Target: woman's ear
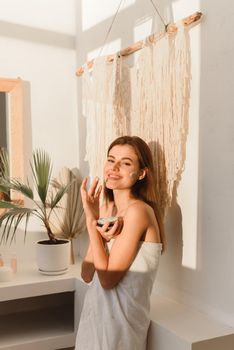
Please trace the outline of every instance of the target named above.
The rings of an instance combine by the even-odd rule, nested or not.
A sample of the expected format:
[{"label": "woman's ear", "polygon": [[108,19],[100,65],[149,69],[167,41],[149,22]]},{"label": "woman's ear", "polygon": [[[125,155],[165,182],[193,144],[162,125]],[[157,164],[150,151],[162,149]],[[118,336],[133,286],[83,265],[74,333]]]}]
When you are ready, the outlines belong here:
[{"label": "woman's ear", "polygon": [[148,168],[144,168],[140,170],[140,173],[138,179],[141,180],[144,178],[145,178],[146,174],[147,174]]}]

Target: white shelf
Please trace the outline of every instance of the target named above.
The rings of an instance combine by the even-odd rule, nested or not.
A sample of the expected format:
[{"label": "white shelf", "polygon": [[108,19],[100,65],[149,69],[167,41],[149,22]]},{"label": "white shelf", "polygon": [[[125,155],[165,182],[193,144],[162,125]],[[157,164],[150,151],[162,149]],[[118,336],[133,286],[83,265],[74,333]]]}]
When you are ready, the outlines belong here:
[{"label": "white shelf", "polygon": [[74,327],[74,323],[69,315],[64,315],[63,310],[47,310],[47,312],[43,311],[29,312],[16,314],[6,315],[0,318],[0,349],[22,349],[26,350],[27,348],[31,350],[40,349],[44,350],[49,349],[58,349],[60,348],[74,345],[75,338]]},{"label": "white shelf", "polygon": [[234,350],[234,329],[231,327],[211,318],[193,307],[178,303],[158,295],[152,295],[151,302],[151,325],[148,338],[148,350],[163,350],[167,349],[180,350]]},{"label": "white shelf", "polygon": [[40,274],[33,263],[32,265],[21,266],[11,282],[0,282],[0,350],[52,350],[70,347],[74,346],[76,333],[74,321],[75,297],[75,290],[77,278],[79,279],[80,275],[80,264],[72,265],[66,274],[57,276],[47,276]]},{"label": "white shelf", "polygon": [[71,291],[75,291],[75,281],[77,278],[80,279],[80,264],[70,265],[69,270],[66,274],[55,276],[50,276],[42,275],[38,270],[35,264],[31,263],[33,264],[19,266],[18,272],[15,275],[12,281],[8,282],[0,282],[0,301],[12,300],[21,298],[34,296],[51,294],[60,292]]}]

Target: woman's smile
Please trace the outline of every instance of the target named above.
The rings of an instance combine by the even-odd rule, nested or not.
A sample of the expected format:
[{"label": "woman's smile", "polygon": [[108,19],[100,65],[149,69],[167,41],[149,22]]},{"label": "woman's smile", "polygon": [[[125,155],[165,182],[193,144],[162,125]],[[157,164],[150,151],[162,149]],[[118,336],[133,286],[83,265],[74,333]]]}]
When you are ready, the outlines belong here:
[{"label": "woman's smile", "polygon": [[108,174],[107,177],[109,179],[113,180],[117,180],[121,179],[121,176],[120,176],[116,174],[110,173],[112,174]]}]

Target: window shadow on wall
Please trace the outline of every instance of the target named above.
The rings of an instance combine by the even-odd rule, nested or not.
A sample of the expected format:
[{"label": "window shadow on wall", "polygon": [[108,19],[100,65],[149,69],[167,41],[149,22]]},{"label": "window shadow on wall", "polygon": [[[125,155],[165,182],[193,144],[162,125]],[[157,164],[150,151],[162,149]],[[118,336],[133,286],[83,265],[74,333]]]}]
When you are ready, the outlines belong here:
[{"label": "window shadow on wall", "polygon": [[0,21],[0,30],[1,36],[22,40],[29,41],[35,43],[53,46],[60,48],[71,49],[75,50],[75,37],[71,35],[63,33],[59,33],[54,31],[47,30],[40,28],[36,28],[20,24],[3,21]]}]

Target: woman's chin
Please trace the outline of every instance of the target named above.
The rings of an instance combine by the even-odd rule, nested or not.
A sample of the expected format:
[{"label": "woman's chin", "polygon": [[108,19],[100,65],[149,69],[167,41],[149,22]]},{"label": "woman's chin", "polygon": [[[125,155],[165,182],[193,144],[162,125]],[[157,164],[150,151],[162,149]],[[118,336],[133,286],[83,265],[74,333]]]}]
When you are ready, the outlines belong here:
[{"label": "woman's chin", "polygon": [[107,184],[105,185],[107,189],[113,190],[115,187],[114,185],[110,184],[105,183]]}]

